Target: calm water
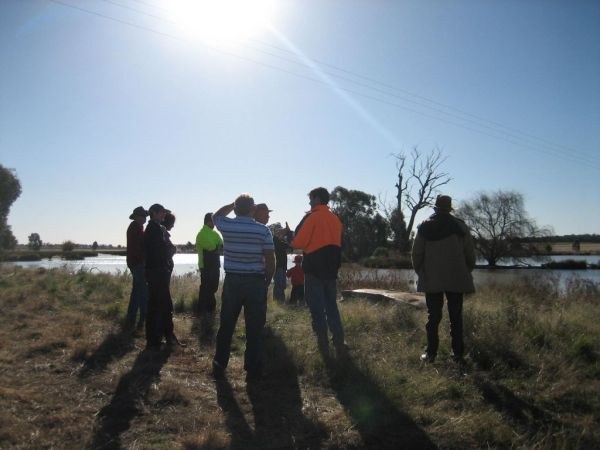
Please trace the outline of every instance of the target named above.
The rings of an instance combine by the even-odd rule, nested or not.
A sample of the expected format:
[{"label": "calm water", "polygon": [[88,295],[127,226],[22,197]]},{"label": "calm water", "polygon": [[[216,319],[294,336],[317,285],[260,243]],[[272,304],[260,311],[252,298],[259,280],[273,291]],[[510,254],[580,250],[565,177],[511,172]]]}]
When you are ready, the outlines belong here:
[{"label": "calm water", "polygon": [[[510,284],[524,277],[556,277],[563,285],[568,279],[577,278],[600,283],[600,270],[585,270],[581,271],[559,270],[528,269],[524,270],[514,269],[491,270],[483,269],[476,269],[473,274],[476,285],[491,281]],[[61,259],[44,260],[33,262],[21,262],[5,263],[26,267],[33,267],[56,268],[64,267],[75,270],[79,269],[117,274],[127,270],[125,256],[120,256],[101,254],[96,257],[91,257],[78,261],[65,261]],[[197,254],[175,254],[174,259],[174,275],[197,274]],[[366,278],[374,275],[380,278],[392,275],[408,281],[413,288],[417,278],[412,270],[398,269],[367,269],[363,271]],[[568,259],[585,260],[589,263],[597,264],[600,260],[600,256],[566,256],[561,255],[550,258],[556,261],[560,261]],[[526,263],[539,266],[540,260],[525,260]],[[293,266],[292,259],[294,255],[288,255],[288,268]],[[509,260],[506,264],[512,264]]]}]

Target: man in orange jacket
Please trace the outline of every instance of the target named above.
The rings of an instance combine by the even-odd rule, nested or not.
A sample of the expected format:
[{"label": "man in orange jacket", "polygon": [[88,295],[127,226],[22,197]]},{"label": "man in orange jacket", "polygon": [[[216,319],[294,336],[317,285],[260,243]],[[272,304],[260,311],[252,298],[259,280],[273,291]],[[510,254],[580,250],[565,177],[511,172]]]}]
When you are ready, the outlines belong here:
[{"label": "man in orange jacket", "polygon": [[310,202],[311,210],[303,219],[296,229],[296,234],[291,243],[292,247],[303,250],[304,256],[302,265],[305,275],[305,298],[311,312],[312,326],[317,338],[319,349],[324,356],[329,356],[328,333],[328,327],[331,333],[334,346],[338,355],[345,355],[344,333],[336,300],[336,283],[338,271],[341,265],[341,243],[343,226],[340,220],[328,207],[329,193],[324,187],[314,188],[308,195]]}]

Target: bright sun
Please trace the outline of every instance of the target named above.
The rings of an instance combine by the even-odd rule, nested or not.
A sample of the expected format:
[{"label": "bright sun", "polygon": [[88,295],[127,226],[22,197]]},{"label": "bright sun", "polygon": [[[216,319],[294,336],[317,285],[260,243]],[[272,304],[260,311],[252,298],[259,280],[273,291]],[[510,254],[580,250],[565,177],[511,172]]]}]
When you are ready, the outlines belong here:
[{"label": "bright sun", "polygon": [[267,28],[274,12],[274,0],[168,0],[164,2],[165,8],[169,13],[170,19],[185,33],[191,37],[208,41],[219,40],[243,40],[258,34]]}]

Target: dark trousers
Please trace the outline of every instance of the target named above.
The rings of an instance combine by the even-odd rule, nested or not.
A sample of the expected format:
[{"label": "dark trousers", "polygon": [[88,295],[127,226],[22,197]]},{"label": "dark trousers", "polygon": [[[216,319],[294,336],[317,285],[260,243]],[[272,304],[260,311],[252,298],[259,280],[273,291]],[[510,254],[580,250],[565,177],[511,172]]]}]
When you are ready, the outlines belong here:
[{"label": "dark trousers", "polygon": [[244,313],[246,340],[245,361],[244,368],[249,372],[261,370],[263,361],[261,335],[266,319],[266,286],[264,275],[253,276],[233,274],[226,274],[223,286],[219,329],[217,334],[215,355],[214,359],[221,367],[227,367],[230,355],[232,337],[235,330],[236,324],[242,307],[244,307]]},{"label": "dark trousers", "polygon": [[295,285],[297,286],[293,286],[291,291],[290,298],[290,303],[295,304],[293,303],[302,304],[304,303],[304,285]]},{"label": "dark trousers", "polygon": [[200,269],[200,284],[199,293],[198,312],[214,312],[216,307],[216,299],[215,294],[218,288],[220,275],[220,270],[219,266],[214,268],[204,268]]},{"label": "dark trousers", "polygon": [[159,345],[163,337],[168,338],[173,335],[173,319],[172,321],[173,305],[169,290],[170,278],[170,271],[159,269],[146,269],[146,276],[149,296],[148,301],[148,307],[146,323],[146,340],[148,345]]},{"label": "dark trousers", "polygon": [[[427,354],[431,356],[435,357],[437,353],[439,343],[438,328],[442,317],[442,313],[444,298],[444,292],[438,293],[426,293],[426,301],[428,312],[428,320],[426,325],[427,337]],[[462,311],[463,301],[463,294],[459,293],[445,292],[447,300],[450,323],[450,329],[452,349],[455,357],[462,357],[464,352]]]},{"label": "dark trousers", "polygon": [[145,271],[144,265],[141,264],[130,268],[132,275],[132,288],[126,319],[129,325],[134,325],[136,319],[138,308],[140,312],[139,321],[140,326],[146,321],[148,297],[148,290],[146,282]]}]

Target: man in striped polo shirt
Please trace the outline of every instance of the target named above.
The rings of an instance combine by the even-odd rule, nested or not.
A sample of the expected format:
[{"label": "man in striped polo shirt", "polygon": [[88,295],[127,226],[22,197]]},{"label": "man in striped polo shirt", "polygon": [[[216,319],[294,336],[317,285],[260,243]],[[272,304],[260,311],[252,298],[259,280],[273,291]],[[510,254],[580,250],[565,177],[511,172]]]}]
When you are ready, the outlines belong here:
[{"label": "man in striped polo shirt", "polygon": [[[262,352],[261,333],[266,320],[266,290],[274,274],[275,266],[273,238],[270,231],[266,226],[255,221],[253,217],[255,206],[253,198],[247,194],[242,194],[231,204],[225,205],[213,214],[213,222],[223,237],[225,279],[223,284],[220,326],[217,334],[216,349],[213,361],[213,374],[220,378],[228,364],[232,338],[240,311],[243,306],[246,332],[246,346],[244,366],[248,378],[260,378],[262,371]],[[236,214],[234,218],[227,217],[232,211]]]}]

